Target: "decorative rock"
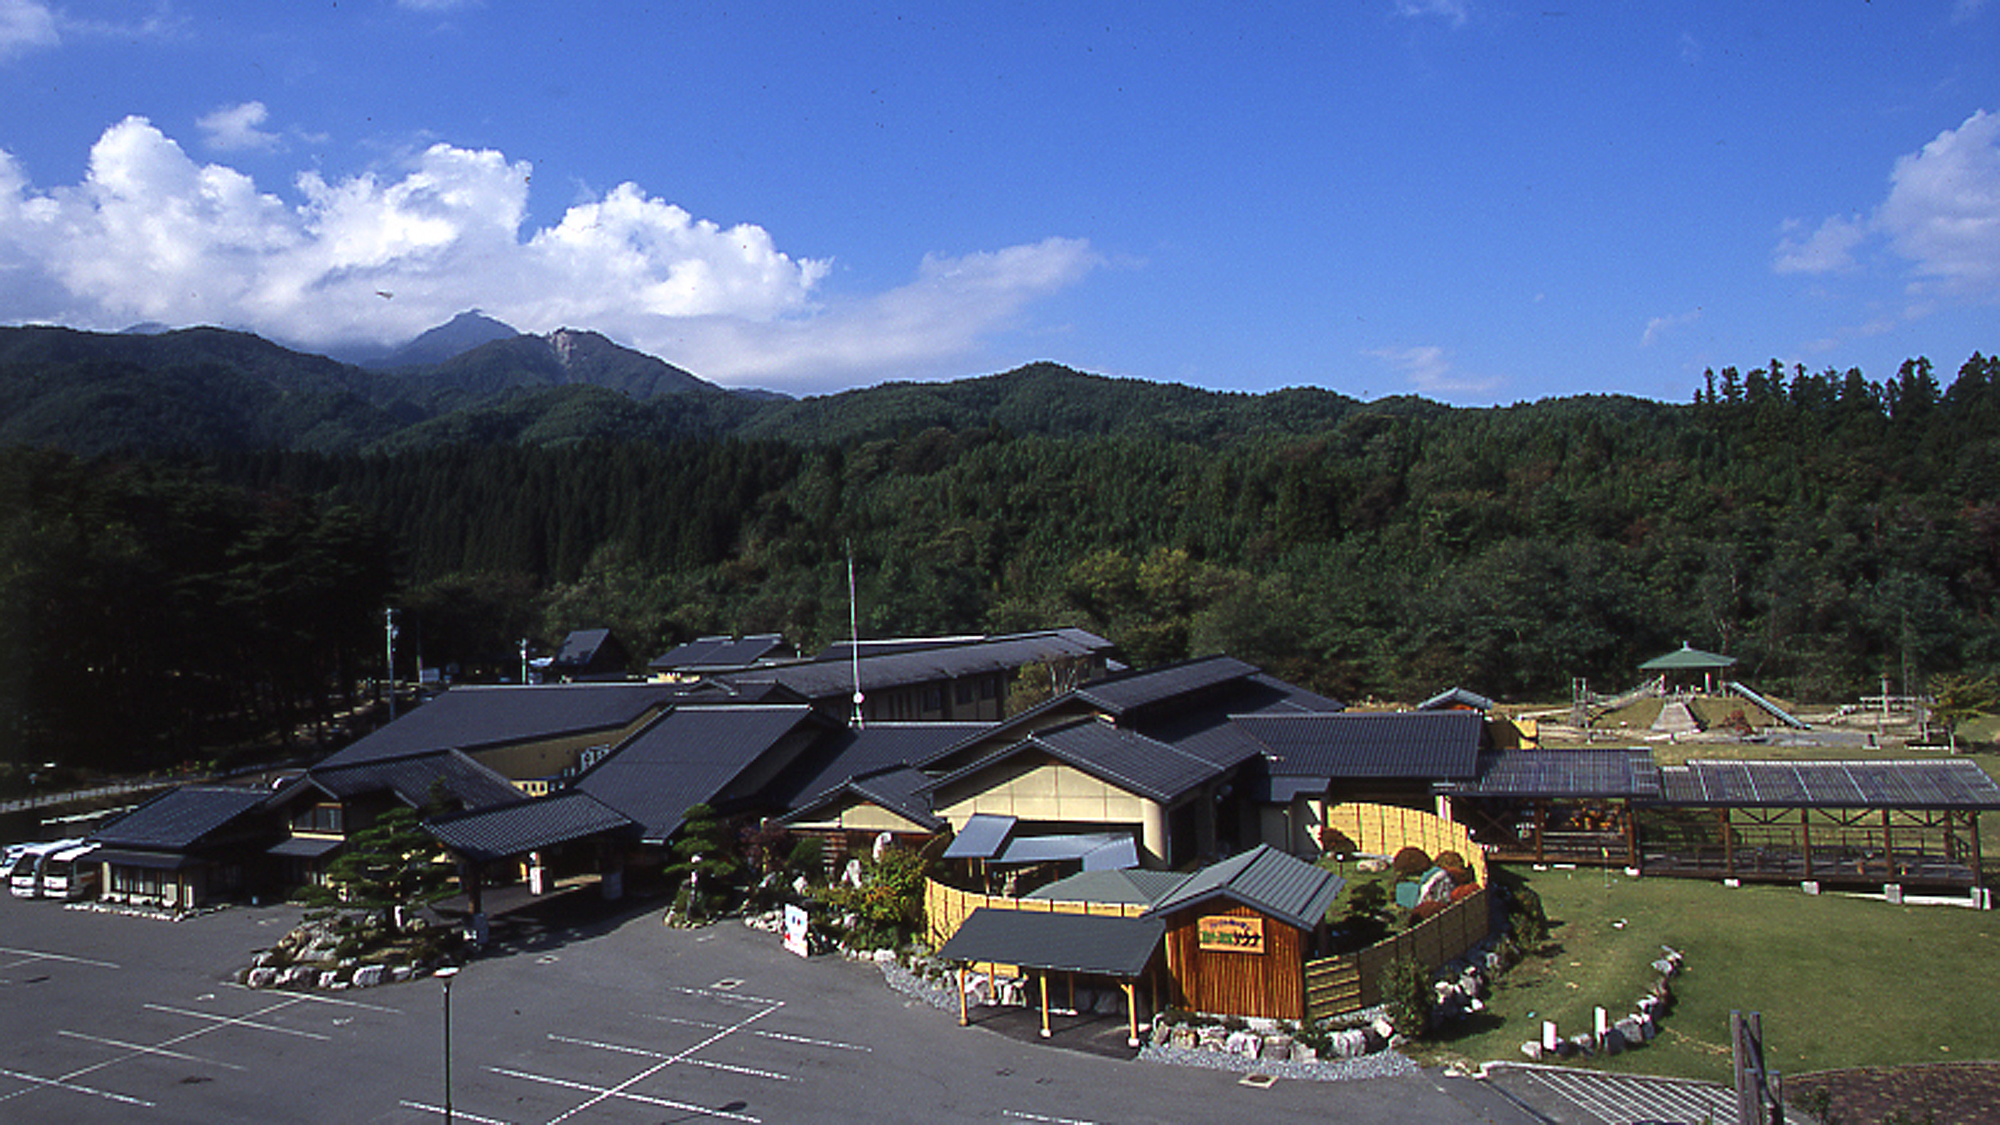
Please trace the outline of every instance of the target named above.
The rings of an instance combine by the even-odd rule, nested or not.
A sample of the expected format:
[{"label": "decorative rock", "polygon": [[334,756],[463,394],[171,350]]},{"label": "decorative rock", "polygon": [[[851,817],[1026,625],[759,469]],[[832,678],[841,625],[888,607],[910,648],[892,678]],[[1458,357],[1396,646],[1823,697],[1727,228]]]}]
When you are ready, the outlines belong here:
[{"label": "decorative rock", "polygon": [[1389,863],[1388,858],[1371,856],[1361,859],[1357,865],[1357,872],[1365,874],[1382,872],[1388,869]]},{"label": "decorative rock", "polygon": [[1208,1025],[1199,1028],[1197,1032],[1200,1046],[1205,1049],[1223,1049],[1230,1033],[1220,1026]]},{"label": "decorative rock", "polygon": [[1542,1044],[1535,1041],[1529,1041],[1521,1044],[1521,1053],[1531,1061],[1541,1062],[1544,1053]]},{"label": "decorative rock", "polygon": [[263,967],[252,968],[246,981],[248,987],[255,989],[261,989],[273,987],[276,983],[278,976],[278,972],[275,968]]},{"label": "decorative rock", "polygon": [[1622,1053],[1627,1040],[1615,1026],[1606,1032],[1600,1041],[1600,1047],[1607,1056],[1614,1056]]},{"label": "decorative rock", "polygon": [[1627,1016],[1613,1024],[1613,1031],[1623,1039],[1625,1046],[1635,1046],[1645,1041],[1646,1037],[1643,1030],[1643,1021],[1635,1016]]},{"label": "decorative rock", "polygon": [[1449,875],[1441,869],[1434,868],[1420,884],[1418,894],[1419,901],[1449,901],[1452,885]]},{"label": "decorative rock", "polygon": [[322,971],[318,976],[317,987],[323,990],[329,990],[334,988],[340,983],[341,971],[337,969]]},{"label": "decorative rock", "polygon": [[1571,1040],[1577,1055],[1586,1058],[1592,1057],[1595,1052],[1589,1035],[1578,1035]]},{"label": "decorative rock", "polygon": [[316,971],[309,965],[294,965],[281,971],[276,982],[278,986],[310,985],[316,977]]},{"label": "decorative rock", "polygon": [[1567,1038],[1557,1040],[1554,1051],[1558,1058],[1567,1059],[1577,1055],[1578,1051],[1574,1041]]},{"label": "decorative rock", "polygon": [[1678,972],[1677,966],[1670,960],[1663,958],[1650,963],[1653,970],[1659,973],[1664,977],[1672,977]]},{"label": "decorative rock", "polygon": [[1171,1040],[1173,1047],[1185,1049],[1196,1049],[1201,1046],[1201,1039],[1197,1031],[1193,1028],[1185,1026],[1177,1026],[1172,1031]]},{"label": "decorative rock", "polygon": [[1293,1041],[1291,1036],[1281,1033],[1263,1035],[1259,1058],[1273,1060],[1290,1060]]},{"label": "decorative rock", "polygon": [[356,969],[353,978],[353,985],[358,988],[364,988],[377,986],[384,982],[387,970],[385,965],[369,965]]},{"label": "decorative rock", "polygon": [[258,969],[274,967],[279,956],[278,951],[273,949],[259,952],[253,959],[252,967]]},{"label": "decorative rock", "polygon": [[1262,1040],[1254,1031],[1241,1030],[1229,1033],[1224,1045],[1225,1051],[1230,1054],[1250,1058],[1258,1058],[1261,1048]]},{"label": "decorative rock", "polygon": [[1300,1041],[1294,1040],[1291,1045],[1290,1054],[1290,1061],[1301,1063],[1312,1063],[1318,1061],[1318,1051],[1313,1047]]},{"label": "decorative rock", "polygon": [[1344,1059],[1358,1058],[1367,1053],[1369,1049],[1369,1037],[1367,1031],[1358,1028],[1335,1032],[1331,1038],[1331,1047],[1337,1056]]},{"label": "decorative rock", "polygon": [[1393,1038],[1397,1030],[1386,1017],[1377,1017],[1370,1025],[1370,1029],[1378,1036],[1385,1041]]},{"label": "decorative rock", "polygon": [[413,966],[403,965],[392,967],[389,973],[389,980],[396,983],[405,982],[413,978],[415,972]]}]

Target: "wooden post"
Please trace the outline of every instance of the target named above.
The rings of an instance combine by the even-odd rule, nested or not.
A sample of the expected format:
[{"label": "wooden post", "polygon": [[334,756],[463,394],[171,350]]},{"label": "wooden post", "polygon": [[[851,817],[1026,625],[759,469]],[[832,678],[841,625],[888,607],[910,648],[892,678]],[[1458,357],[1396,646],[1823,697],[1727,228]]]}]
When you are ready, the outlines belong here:
[{"label": "wooden post", "polygon": [[1625,801],[1625,833],[1627,849],[1627,866],[1635,869],[1639,866],[1637,842],[1636,811],[1633,801],[1628,797]]},{"label": "wooden post", "polygon": [[1125,995],[1128,1012],[1128,1046],[1135,1048],[1140,1047],[1137,1010],[1137,994],[1135,985],[1130,981],[1123,981],[1119,983]]},{"label": "wooden post", "polygon": [[960,1006],[960,1023],[961,1027],[969,1025],[969,1011],[965,985],[965,966],[959,965],[957,972],[957,976]]},{"label": "wooden post", "polygon": [[1077,1009],[1076,1000],[1076,985],[1074,972],[1067,972],[1066,977],[1068,989],[1068,1008],[1072,1014],[1076,1014]]},{"label": "wooden post", "polygon": [[1801,808],[1800,813],[1800,838],[1802,847],[1803,863],[1803,871],[1806,879],[1811,879],[1813,874],[1813,865],[1810,826],[1811,808]]},{"label": "wooden post", "polygon": [[1733,849],[1733,839],[1731,827],[1729,810],[1725,807],[1719,811],[1723,842],[1725,865],[1725,873],[1733,878],[1735,871]]},{"label": "wooden post", "polygon": [[1894,855],[1891,822],[1891,810],[1885,807],[1882,811],[1882,825],[1886,872],[1885,878],[1889,881],[1894,881],[1897,876],[1897,867]]},{"label": "wooden post", "polygon": [[1543,837],[1546,819],[1547,803],[1546,798],[1537,798],[1535,804],[1534,829],[1534,844],[1535,860],[1539,863],[1545,861]]},{"label": "wooden post", "polygon": [[1042,1023],[1040,1034],[1044,1039],[1052,1036],[1050,1021],[1050,1008],[1047,971],[1043,971],[1040,976],[1041,996],[1042,1003],[1041,1007]]},{"label": "wooden post", "polygon": [[1979,813],[1975,810],[1967,813],[1971,853],[1974,889],[1983,887],[1982,861],[1978,820]]}]

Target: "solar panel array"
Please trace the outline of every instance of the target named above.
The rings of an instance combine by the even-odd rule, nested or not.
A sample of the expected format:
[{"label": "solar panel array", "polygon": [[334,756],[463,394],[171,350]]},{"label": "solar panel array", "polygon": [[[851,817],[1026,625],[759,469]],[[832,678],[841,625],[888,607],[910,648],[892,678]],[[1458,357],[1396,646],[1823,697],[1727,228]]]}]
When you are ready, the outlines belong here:
[{"label": "solar panel array", "polygon": [[1959,760],[1735,761],[1692,760],[1685,766],[1662,769],[1664,794],[1669,803],[1689,805],[1860,808],[2000,809],[2000,785],[1972,762]]},{"label": "solar panel array", "polygon": [[1646,749],[1508,750],[1482,756],[1478,778],[1441,787],[1448,794],[1466,796],[1518,797],[1627,798],[1644,801],[1656,800],[1662,794],[1659,773],[1647,750]]}]

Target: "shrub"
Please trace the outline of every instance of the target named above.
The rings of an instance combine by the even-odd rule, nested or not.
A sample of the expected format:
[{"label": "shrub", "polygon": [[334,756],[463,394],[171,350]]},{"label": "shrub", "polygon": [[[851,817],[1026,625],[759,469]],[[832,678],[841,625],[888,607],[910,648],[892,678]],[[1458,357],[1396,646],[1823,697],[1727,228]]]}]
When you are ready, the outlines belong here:
[{"label": "shrub", "polygon": [[1410,920],[1413,925],[1423,921],[1441,912],[1448,903],[1433,899],[1419,902],[1411,911]]},{"label": "shrub", "polygon": [[1398,958],[1385,967],[1383,983],[1383,1000],[1389,1020],[1399,1033],[1409,1038],[1420,1038],[1426,1034],[1436,998],[1431,982],[1431,972],[1420,962],[1410,958]]},{"label": "shrub", "polygon": [[1538,894],[1531,887],[1519,886],[1512,890],[1508,924],[1510,934],[1524,952],[1537,952],[1547,944],[1550,935],[1547,917]]},{"label": "shrub", "polygon": [[1434,861],[1436,865],[1449,871],[1456,869],[1465,869],[1467,864],[1463,856],[1454,850],[1447,850],[1438,854]]},{"label": "shrub", "polygon": [[1362,918],[1373,917],[1385,909],[1389,900],[1389,893],[1385,885],[1378,881],[1370,881],[1355,886],[1349,898],[1349,912],[1351,917]]},{"label": "shrub", "polygon": [[1432,860],[1422,849],[1414,846],[1406,846],[1398,851],[1392,859],[1391,866],[1398,874],[1406,877],[1416,875],[1432,867]]},{"label": "shrub", "polygon": [[1455,889],[1475,884],[1476,876],[1468,867],[1441,865],[1451,883]]},{"label": "shrub", "polygon": [[1450,902],[1456,902],[1468,898],[1479,890],[1477,884],[1467,882],[1454,887],[1450,894]]}]

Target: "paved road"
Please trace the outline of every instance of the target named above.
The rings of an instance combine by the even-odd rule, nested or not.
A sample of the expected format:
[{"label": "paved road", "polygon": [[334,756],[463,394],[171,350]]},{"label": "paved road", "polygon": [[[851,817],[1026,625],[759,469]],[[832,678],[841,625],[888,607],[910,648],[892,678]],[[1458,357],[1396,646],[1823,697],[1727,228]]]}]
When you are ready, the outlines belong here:
[{"label": "paved road", "polygon": [[[1105,1123],[1232,1120],[1530,1125],[1534,1120],[1483,1083],[1430,1075],[1349,1083],[1279,1082],[1266,1090],[1241,1086],[1232,1073],[1109,1060],[957,1026],[955,1017],[888,991],[873,966],[788,956],[768,937],[730,924],[692,932],[665,929],[657,909],[635,909],[576,930],[554,928],[518,934],[505,953],[475,961],[452,984],[452,1104],[456,1121],[518,1125],[664,1121]],[[229,973],[297,921],[297,909],[239,908],[178,923],[66,909],[54,903],[0,898],[0,1122],[437,1122],[443,1112],[443,993],[437,980],[325,995],[251,991],[231,984]]]}]

